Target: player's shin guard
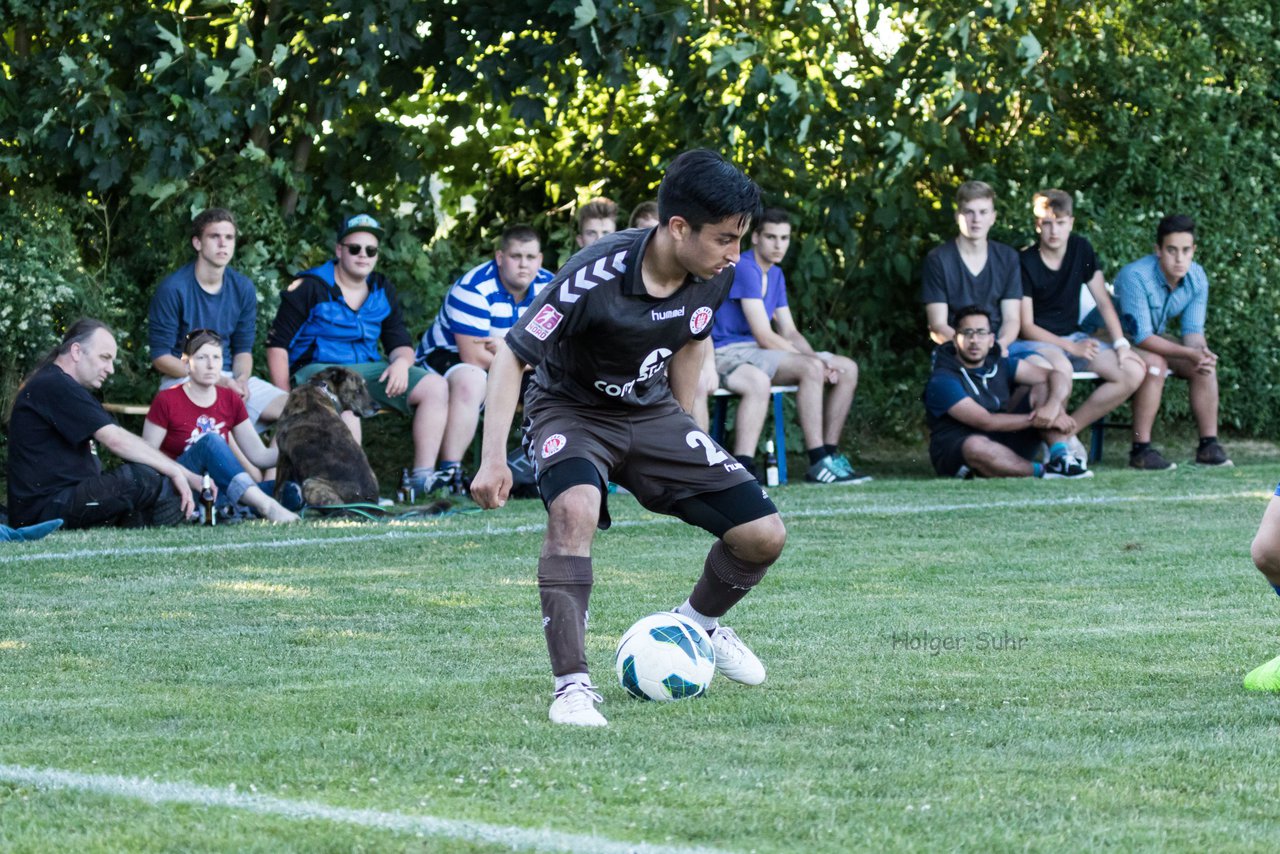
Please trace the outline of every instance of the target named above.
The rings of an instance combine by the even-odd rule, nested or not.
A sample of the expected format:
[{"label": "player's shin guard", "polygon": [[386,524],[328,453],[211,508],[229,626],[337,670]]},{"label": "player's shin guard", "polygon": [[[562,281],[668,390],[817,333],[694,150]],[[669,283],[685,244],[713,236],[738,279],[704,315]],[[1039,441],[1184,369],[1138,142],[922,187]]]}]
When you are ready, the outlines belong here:
[{"label": "player's shin guard", "polygon": [[545,637],[554,676],[587,672],[585,649],[585,633],[588,616],[588,602],[593,580],[591,557],[581,556],[552,555],[539,558],[538,581]]},{"label": "player's shin guard", "polygon": [[689,598],[689,605],[703,615],[717,618],[724,615],[758,583],[766,572],[770,564],[752,564],[737,558],[721,539],[712,546],[704,564],[704,570]]}]

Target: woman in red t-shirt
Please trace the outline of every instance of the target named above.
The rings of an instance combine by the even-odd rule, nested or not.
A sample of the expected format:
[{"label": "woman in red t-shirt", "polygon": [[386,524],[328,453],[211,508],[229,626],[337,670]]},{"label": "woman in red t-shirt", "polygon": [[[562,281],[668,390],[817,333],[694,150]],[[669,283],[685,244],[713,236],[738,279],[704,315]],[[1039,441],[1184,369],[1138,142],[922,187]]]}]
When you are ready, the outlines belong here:
[{"label": "woman in red t-shirt", "polygon": [[183,359],[188,363],[189,377],[187,381],[160,392],[153,401],[144,422],[143,439],[194,472],[209,474],[227,500],[250,507],[260,516],[274,522],[297,522],[299,517],[282,506],[256,484],[237,459],[229,444],[232,436],[249,462],[264,469],[277,465],[278,449],[265,447],[253,427],[240,394],[218,383],[223,363],[221,338],[210,330],[194,330],[186,337]]}]

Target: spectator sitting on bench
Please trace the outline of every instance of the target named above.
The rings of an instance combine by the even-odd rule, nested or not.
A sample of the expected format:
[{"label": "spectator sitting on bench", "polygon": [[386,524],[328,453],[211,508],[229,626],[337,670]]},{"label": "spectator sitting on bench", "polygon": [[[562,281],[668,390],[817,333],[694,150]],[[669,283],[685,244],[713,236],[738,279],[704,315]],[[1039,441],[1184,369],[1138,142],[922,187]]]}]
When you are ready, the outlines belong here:
[{"label": "spectator sitting on bench", "polygon": [[[1018,254],[1011,246],[987,239],[996,218],[995,194],[990,186],[980,181],[968,181],[959,187],[956,196],[957,237],[933,249],[926,258],[923,271],[921,295],[931,340],[938,345],[952,343],[955,333],[956,311],[963,307],[977,305],[988,313],[996,333],[995,346],[1006,356],[1021,358],[1032,357],[1032,362],[1061,374],[1070,388],[1072,368],[1065,354],[1055,346],[1042,342],[1019,340],[1022,285]],[[1044,387],[1032,389],[1032,409],[1042,405],[1047,393]]]},{"label": "spectator sitting on bench", "polygon": [[209,474],[219,490],[219,503],[242,504],[271,522],[295,522],[298,516],[278,503],[245,472],[228,444],[233,434],[244,454],[253,464],[264,470],[276,466],[278,450],[264,446],[239,395],[219,382],[223,356],[220,336],[215,331],[198,329],[189,332],[183,350],[188,376],[187,382],[160,392],[153,401],[143,426],[143,440],[196,474]]},{"label": "spectator sitting on bench", "polygon": [[183,344],[191,330],[210,329],[220,335],[224,357],[217,383],[236,392],[244,402],[254,428],[260,431],[280,417],[288,392],[252,375],[258,299],[253,281],[229,266],[239,237],[234,216],[225,209],[215,208],[203,211],[192,221],[191,244],[196,254],[195,260],[162,280],[152,298],[148,315],[150,351],[154,367],[162,376],[160,391],[186,381],[189,363],[183,359]]},{"label": "spectator sitting on bench", "polygon": [[872,478],[855,470],[838,446],[858,382],[857,364],[848,357],[827,352],[815,352],[797,328],[788,305],[785,276],[779,266],[789,247],[792,229],[787,213],[777,208],[765,209],[751,236],[752,249],[742,254],[735,271],[733,288],[715,317],[712,334],[717,368],[725,387],[742,395],[735,427],[735,448],[754,454],[768,407],[770,384],[797,384],[796,407],[809,459],[807,481],[829,484],[856,484]]},{"label": "spectator sitting on bench", "polygon": [[[92,394],[114,371],[117,344],[108,328],[99,320],[81,319],[68,328],[60,344],[40,363],[17,392],[10,419],[7,469],[10,522],[18,528],[60,518],[68,529],[110,525],[129,527],[178,524],[194,510],[192,488],[199,490],[202,478],[159,452],[137,436],[120,427]],[[104,475],[94,442],[126,461]]]},{"label": "spectator sitting on bench", "polygon": [[485,395],[488,372],[500,342],[554,274],[540,266],[543,258],[539,234],[528,225],[515,225],[504,230],[493,259],[469,270],[450,287],[432,325],[424,332],[416,352],[416,364],[445,377],[449,388],[449,404],[436,489],[451,484],[475,435]]},{"label": "spectator sitting on bench", "polygon": [[[1194,462],[1204,466],[1229,467],[1233,464],[1217,439],[1219,391],[1216,369],[1218,356],[1209,349],[1204,331],[1209,284],[1204,269],[1192,260],[1195,249],[1195,222],[1189,215],[1168,215],[1157,224],[1155,253],[1128,264],[1118,272],[1115,283],[1122,328],[1147,364],[1149,376],[1133,397],[1134,438],[1129,465],[1137,469],[1160,470],[1176,468],[1151,446],[1152,429],[1161,400],[1167,369],[1188,381],[1191,407],[1200,435]],[[1181,343],[1166,333],[1167,324],[1176,318],[1180,323]]]},{"label": "spectator sitting on bench", "polygon": [[[1070,195],[1059,189],[1044,189],[1033,196],[1032,205],[1038,242],[1020,252],[1022,287],[1020,335],[1025,339],[1052,344],[1064,350],[1074,370],[1095,372],[1102,382],[1071,415],[1080,430],[1094,423],[1128,399],[1147,376],[1145,362],[1133,351],[1122,330],[1093,247],[1087,239],[1073,234],[1073,202]],[[1081,286],[1087,287],[1096,307],[1081,320]],[[1105,332],[1106,341],[1098,333]]]},{"label": "spectator sitting on bench", "polygon": [[[352,370],[364,377],[374,401],[412,417],[413,453],[412,477],[415,490],[421,495],[437,487],[436,464],[448,412],[448,385],[443,377],[415,365],[413,341],[406,328],[393,284],[374,270],[384,230],[372,216],[361,214],[344,219],[337,230],[334,259],[299,274],[282,295],[279,308],[268,335],[266,354],[272,382],[281,389],[306,381],[313,374],[335,363]],[[353,412],[344,412],[341,416],[359,443],[362,433],[360,422]],[[387,357],[379,354],[379,341]]]},{"label": "spectator sitting on bench", "polygon": [[[1007,357],[994,347],[994,326],[985,307],[971,306],[960,309],[955,316],[957,328],[954,341],[935,348],[932,371],[923,396],[930,432],[930,458],[936,472],[942,476],[1081,478],[1093,476],[1069,452],[1065,440],[1075,432],[1075,423],[1063,410],[1070,388],[1060,373],[1032,363],[1029,358]],[[1046,402],[1033,409],[1028,386],[1041,385],[1047,388]],[[1043,465],[1031,460],[1042,441],[1050,445],[1049,462]]]}]

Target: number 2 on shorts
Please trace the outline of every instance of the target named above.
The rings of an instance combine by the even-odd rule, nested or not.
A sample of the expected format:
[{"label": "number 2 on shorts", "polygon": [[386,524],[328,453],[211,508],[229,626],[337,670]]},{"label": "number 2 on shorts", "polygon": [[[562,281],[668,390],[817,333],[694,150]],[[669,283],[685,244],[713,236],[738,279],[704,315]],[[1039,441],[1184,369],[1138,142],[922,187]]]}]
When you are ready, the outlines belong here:
[{"label": "number 2 on shorts", "polygon": [[705,452],[708,466],[714,466],[727,460],[729,455],[719,449],[708,435],[700,431],[695,430],[689,432],[686,436],[686,443],[691,449],[701,447]]}]

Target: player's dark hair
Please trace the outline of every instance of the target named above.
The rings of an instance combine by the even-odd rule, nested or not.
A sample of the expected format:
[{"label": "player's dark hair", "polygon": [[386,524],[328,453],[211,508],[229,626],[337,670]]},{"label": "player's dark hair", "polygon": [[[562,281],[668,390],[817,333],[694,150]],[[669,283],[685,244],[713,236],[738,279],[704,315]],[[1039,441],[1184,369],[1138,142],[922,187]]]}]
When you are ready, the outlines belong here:
[{"label": "player's dark hair", "polygon": [[576,219],[577,230],[581,233],[584,221],[592,219],[604,219],[616,223],[618,211],[618,207],[616,203],[605,197],[595,197],[578,208]]},{"label": "player's dark hair", "polygon": [[533,241],[541,243],[540,237],[537,231],[529,225],[519,224],[506,228],[502,233],[499,240],[499,251],[506,252],[513,243]]},{"label": "player's dark hair", "polygon": [[789,214],[785,210],[775,207],[765,208],[755,223],[752,231],[759,232],[765,225],[772,224],[779,224],[792,225]]},{"label": "player's dark hair", "polygon": [[668,166],[658,191],[659,223],[665,226],[673,216],[683,217],[696,231],[705,225],[737,216],[740,226],[759,215],[761,208],[761,191],[758,185],[716,152],[704,149],[695,149],[681,154]]},{"label": "player's dark hair", "polygon": [[989,327],[992,323],[992,319],[990,311],[980,306],[974,305],[971,305],[960,308],[955,314],[955,320],[958,327],[963,318],[974,316],[983,316],[987,321]]},{"label": "player's dark hair", "polygon": [[30,380],[32,376],[55,361],[59,357],[68,353],[73,345],[78,344],[82,346],[100,329],[111,332],[110,328],[102,321],[91,318],[80,318],[70,325],[66,330],[60,343],[49,351],[38,361],[33,369],[24,377],[23,384]]},{"label": "player's dark hair", "polygon": [[192,221],[191,234],[192,238],[203,238],[204,230],[210,225],[221,222],[228,222],[238,231],[235,217],[229,210],[221,208],[210,208],[197,215]]},{"label": "player's dark hair", "polygon": [[1196,227],[1194,219],[1188,215],[1172,214],[1161,219],[1157,226],[1156,233],[1156,246],[1162,246],[1164,238],[1170,234],[1182,232],[1190,233],[1194,241]]},{"label": "player's dark hair", "polygon": [[637,227],[637,222],[643,218],[647,218],[658,219],[658,205],[656,201],[646,201],[637,205],[630,215],[628,225],[631,229]]}]

